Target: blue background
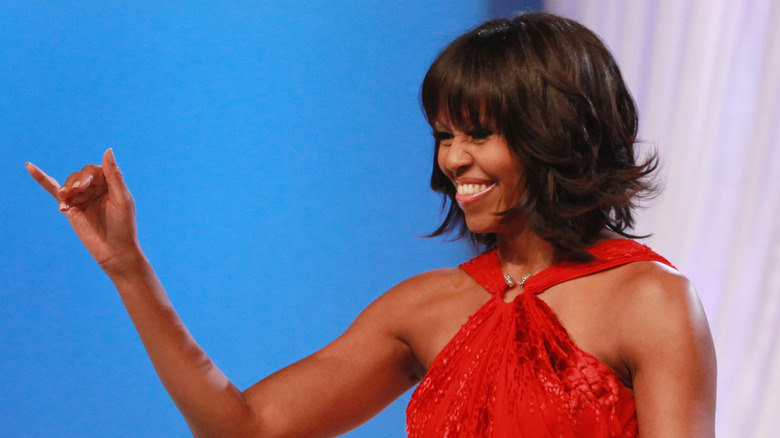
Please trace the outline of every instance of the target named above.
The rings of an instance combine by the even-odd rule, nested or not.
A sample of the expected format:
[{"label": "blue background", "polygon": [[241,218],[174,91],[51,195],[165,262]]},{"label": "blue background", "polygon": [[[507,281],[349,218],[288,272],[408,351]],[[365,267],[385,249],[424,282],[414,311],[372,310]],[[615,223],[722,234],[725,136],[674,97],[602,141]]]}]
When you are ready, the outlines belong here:
[{"label": "blue background", "polygon": [[[159,382],[113,288],[72,232],[51,198],[26,174],[23,164],[30,160],[60,180],[113,147],[136,201],[141,242],[185,323],[219,367],[243,389],[271,372],[315,351],[340,334],[367,304],[402,279],[429,269],[455,265],[471,255],[466,245],[419,237],[438,226],[440,199],[428,189],[433,144],[418,105],[419,85],[430,62],[448,41],[489,17],[522,8],[539,8],[539,2],[417,1],[354,0],[307,2],[44,1],[4,2],[0,7],[0,182],[3,188],[0,224],[0,435],[18,437],[110,437],[189,436],[189,431]],[[403,437],[406,395],[375,419],[352,433],[353,437]]]}]

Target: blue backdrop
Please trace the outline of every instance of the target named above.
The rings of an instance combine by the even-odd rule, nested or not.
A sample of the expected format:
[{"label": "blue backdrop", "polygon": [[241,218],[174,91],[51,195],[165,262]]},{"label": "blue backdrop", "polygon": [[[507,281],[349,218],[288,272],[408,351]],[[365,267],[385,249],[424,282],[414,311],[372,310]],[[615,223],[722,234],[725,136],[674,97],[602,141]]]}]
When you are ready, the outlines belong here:
[{"label": "blue backdrop", "polygon": [[[4,2],[0,7],[0,139],[3,153],[0,165],[4,209],[0,210],[0,435],[18,437],[124,437],[189,436],[188,429],[158,381],[113,287],[78,241],[51,198],[26,174],[23,164],[30,160],[59,179],[100,157],[105,148],[112,146],[136,200],[141,242],[186,324],[219,367],[242,388],[283,366],[313,352],[340,334],[369,302],[402,279],[422,271],[456,264],[470,255],[465,245],[418,238],[438,225],[440,199],[427,189],[433,146],[418,104],[419,83],[436,53],[454,37],[505,7],[507,2],[354,0],[350,1],[131,2],[65,1]],[[349,437],[403,437],[405,397]]]}]

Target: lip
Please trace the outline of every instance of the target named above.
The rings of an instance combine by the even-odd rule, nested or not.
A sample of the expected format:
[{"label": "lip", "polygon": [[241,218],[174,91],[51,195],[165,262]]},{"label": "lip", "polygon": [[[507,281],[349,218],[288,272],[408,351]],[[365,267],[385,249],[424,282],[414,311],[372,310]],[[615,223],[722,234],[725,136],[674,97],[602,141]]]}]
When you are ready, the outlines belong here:
[{"label": "lip", "polygon": [[496,185],[494,181],[470,178],[459,178],[455,183],[456,188],[466,185],[486,186],[486,189],[473,194],[462,194],[456,193],[455,199],[461,206],[475,202],[487,195],[494,189]]}]

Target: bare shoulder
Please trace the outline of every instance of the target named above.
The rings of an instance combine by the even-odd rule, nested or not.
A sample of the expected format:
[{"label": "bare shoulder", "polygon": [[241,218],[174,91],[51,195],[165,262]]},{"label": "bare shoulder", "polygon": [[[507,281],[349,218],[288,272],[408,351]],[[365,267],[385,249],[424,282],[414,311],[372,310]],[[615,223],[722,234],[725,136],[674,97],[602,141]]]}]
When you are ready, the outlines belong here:
[{"label": "bare shoulder", "polygon": [[466,278],[471,278],[463,271],[456,267],[447,267],[424,272],[409,278],[400,283],[392,290],[397,289],[400,291],[405,291],[410,288],[415,290],[424,289],[430,289],[432,293],[440,289],[443,284],[448,285],[461,282]]},{"label": "bare shoulder", "polygon": [[458,268],[441,268],[421,273],[403,281],[387,292],[388,295],[406,299],[423,300],[430,299],[442,293],[446,293],[461,286],[470,276]]},{"label": "bare shoulder", "polygon": [[646,329],[654,329],[651,333],[663,334],[683,330],[683,331],[699,329],[701,324],[706,325],[706,317],[698,296],[691,282],[683,275],[674,269],[657,262],[635,262],[623,267],[620,278],[620,305],[628,327],[643,331],[647,334]]},{"label": "bare shoulder", "polygon": [[676,270],[657,262],[637,262],[625,266],[620,275],[621,283],[620,332],[622,354],[631,372],[640,424],[644,436],[713,436],[716,383],[716,363],[714,346],[706,316],[698,296],[690,281]]},{"label": "bare shoulder", "polygon": [[665,298],[670,300],[683,299],[687,296],[696,295],[691,282],[682,274],[673,268],[659,262],[646,261],[631,263],[623,266],[623,280],[626,290],[632,291],[632,298],[641,299]]},{"label": "bare shoulder", "polygon": [[386,330],[410,348],[424,370],[428,368],[435,357],[466,321],[470,315],[489,299],[489,293],[483,289],[465,272],[457,268],[444,268],[421,273],[401,282],[377,299],[365,312],[377,321],[381,321]]},{"label": "bare shoulder", "polygon": [[672,268],[657,262],[635,262],[620,268],[618,293],[614,297],[619,310],[617,314],[624,338],[624,345],[630,357],[636,358],[650,351],[668,350],[669,346],[700,342],[711,338],[705,313],[694,287],[686,277]]},{"label": "bare shoulder", "polygon": [[380,296],[371,306],[380,308],[384,311],[391,311],[395,309],[402,311],[413,309],[420,309],[449,295],[456,294],[470,278],[466,273],[457,268],[440,268],[415,275],[401,282]]},{"label": "bare shoulder", "polygon": [[374,308],[390,320],[400,332],[402,338],[407,338],[410,330],[414,331],[419,320],[427,317],[429,312],[462,294],[465,286],[471,282],[469,275],[457,268],[442,268],[421,273],[407,279],[398,284],[379,297],[367,310]]}]

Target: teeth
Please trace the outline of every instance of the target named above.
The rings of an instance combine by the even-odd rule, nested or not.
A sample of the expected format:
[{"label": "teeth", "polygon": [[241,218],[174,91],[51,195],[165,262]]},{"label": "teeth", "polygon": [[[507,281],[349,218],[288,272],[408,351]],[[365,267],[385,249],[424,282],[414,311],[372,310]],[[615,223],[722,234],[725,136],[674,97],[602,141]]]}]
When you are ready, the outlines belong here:
[{"label": "teeth", "polygon": [[470,195],[482,192],[486,190],[488,186],[484,184],[480,185],[476,184],[462,184],[457,186],[457,191],[459,195]]}]

